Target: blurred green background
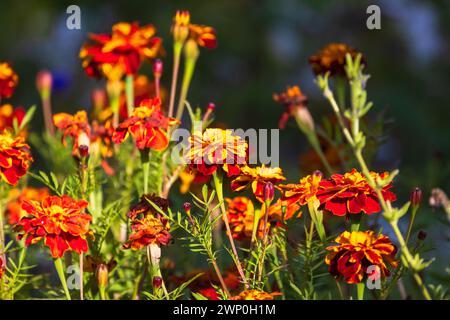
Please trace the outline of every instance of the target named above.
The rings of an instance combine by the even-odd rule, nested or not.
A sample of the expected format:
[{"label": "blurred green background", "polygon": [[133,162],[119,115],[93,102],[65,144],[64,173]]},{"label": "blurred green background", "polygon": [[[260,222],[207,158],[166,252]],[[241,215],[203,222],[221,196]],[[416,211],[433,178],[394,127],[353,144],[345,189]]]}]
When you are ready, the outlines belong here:
[{"label": "blurred green background", "polygon": [[[329,42],[344,42],[364,52],[368,63],[367,72],[372,75],[368,88],[369,95],[375,106],[370,116],[383,111],[389,130],[389,138],[377,154],[374,164],[375,168],[386,170],[399,168],[401,173],[396,182],[396,189],[401,201],[407,201],[410,189],[419,185],[424,191],[425,205],[431,188],[439,186],[450,193],[450,99],[447,91],[450,78],[450,2],[445,0],[325,1],[274,0],[146,1],[131,0],[110,2],[100,1],[24,1],[2,0],[0,14],[1,26],[0,61],[11,61],[20,77],[20,84],[11,102],[15,105],[31,106],[39,101],[34,85],[36,71],[50,69],[55,77],[54,112],[70,112],[83,108],[90,108],[90,90],[103,84],[87,77],[81,67],[77,52],[89,33],[109,32],[111,25],[119,21],[138,21],[143,24],[152,23],[158,28],[158,34],[163,37],[166,50],[164,84],[169,85],[171,65],[171,44],[170,29],[172,17],[177,9],[189,9],[193,23],[212,25],[217,29],[219,47],[214,50],[202,50],[189,98],[191,104],[204,106],[212,100],[217,106],[216,119],[232,128],[276,128],[282,109],[272,101],[272,93],[284,90],[287,84],[299,84],[310,100],[309,107],[316,121],[330,114],[330,110],[313,81],[313,75],[308,64],[308,57]],[[299,165],[299,156],[309,148],[292,120],[287,128],[280,133],[280,163],[292,181],[304,173]],[[443,254],[449,251],[449,227],[436,221],[445,219],[443,213],[426,209],[419,216],[419,225],[432,232],[431,257],[439,250]],[[81,30],[67,30],[66,25],[66,7],[75,3],[81,7]],[[381,30],[368,30],[366,26],[366,9],[372,3],[381,7]],[[42,127],[42,118],[39,112],[34,123],[34,130]],[[447,265],[445,259],[437,264],[437,268]],[[149,74],[148,66],[142,70]]]}]

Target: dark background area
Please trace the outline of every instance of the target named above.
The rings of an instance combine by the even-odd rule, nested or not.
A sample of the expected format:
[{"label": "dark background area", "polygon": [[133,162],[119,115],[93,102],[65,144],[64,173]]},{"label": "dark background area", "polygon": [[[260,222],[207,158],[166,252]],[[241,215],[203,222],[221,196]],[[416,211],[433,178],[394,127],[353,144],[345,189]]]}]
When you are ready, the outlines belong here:
[{"label": "dark background area", "polygon": [[[42,69],[50,69],[55,77],[53,102],[55,112],[71,112],[83,108],[90,108],[90,94],[92,89],[104,84],[85,75],[78,57],[79,49],[89,33],[109,32],[112,24],[121,21],[138,21],[142,24],[152,23],[158,28],[158,35],[163,37],[166,50],[164,85],[169,86],[171,65],[171,44],[170,29],[172,17],[177,9],[189,9],[193,23],[212,25],[217,29],[219,47],[214,50],[202,50],[191,88],[189,99],[192,104],[204,106],[212,100],[217,106],[216,119],[231,128],[276,128],[282,109],[272,101],[272,93],[283,90],[289,84],[299,84],[310,100],[309,107],[317,123],[331,111],[313,81],[313,75],[308,64],[308,57],[329,42],[344,42],[364,52],[368,63],[367,72],[372,75],[368,85],[369,98],[376,104],[370,116],[383,111],[388,120],[389,138],[380,150],[375,166],[380,169],[400,168],[400,176],[396,182],[396,189],[401,201],[406,200],[411,189],[416,186],[422,187],[427,198],[432,187],[438,186],[450,193],[450,100],[448,90],[450,74],[450,2],[445,0],[323,1],[216,0],[206,1],[58,1],[54,0],[30,1],[1,0],[0,20],[1,24],[0,61],[10,61],[20,77],[19,86],[11,102],[15,105],[31,106],[39,101],[34,85],[36,72]],[[304,173],[299,165],[299,155],[309,149],[307,143],[292,121],[280,135],[280,164],[292,181]],[[81,7],[81,30],[67,30],[66,25],[66,7],[75,3]],[[366,9],[372,3],[381,7],[381,30],[368,30],[366,26]],[[423,210],[418,219],[425,226],[443,218],[442,212]],[[442,252],[448,251],[445,226],[439,224],[434,230],[435,243],[446,242]],[[33,126],[35,130],[42,126],[42,117],[38,111]],[[148,64],[141,72],[150,75]]]}]

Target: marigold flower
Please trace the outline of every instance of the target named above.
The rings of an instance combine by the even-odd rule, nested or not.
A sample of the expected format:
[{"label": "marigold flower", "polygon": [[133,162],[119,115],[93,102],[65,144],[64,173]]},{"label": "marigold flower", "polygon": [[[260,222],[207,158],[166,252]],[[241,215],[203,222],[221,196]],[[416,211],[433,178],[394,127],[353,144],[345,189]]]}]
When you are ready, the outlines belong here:
[{"label": "marigold flower", "polygon": [[10,104],[5,104],[1,106],[0,107],[0,131],[2,131],[6,129],[11,130],[12,130],[14,125],[14,121],[17,121],[17,125],[20,126],[26,113],[24,109],[22,107],[12,108],[14,107]]},{"label": "marigold flower", "polygon": [[129,237],[129,239],[123,246],[124,249],[129,249],[138,250],[151,244],[166,245],[170,242],[171,236],[169,232],[170,230],[170,226],[168,220],[162,217],[155,216],[151,214],[146,214],[143,218],[137,219],[132,220],[131,224],[131,228],[132,232]]},{"label": "marigold flower", "polygon": [[186,40],[189,35],[190,15],[189,11],[186,11],[178,10],[175,15],[173,21],[172,27],[172,31],[174,38],[174,42],[182,44]]},{"label": "marigold flower", "polygon": [[153,202],[161,211],[167,211],[169,204],[168,200],[152,194],[148,194],[142,196],[138,204],[132,206],[127,216],[131,219],[131,226],[132,232],[129,237],[129,239],[123,246],[124,250],[130,248],[137,250],[150,244],[165,245],[169,243],[171,238],[169,221],[158,212],[149,201]]},{"label": "marigold flower", "polygon": [[[363,174],[352,168],[352,171],[344,174],[345,175],[337,174],[332,175],[330,179],[320,181],[320,185],[316,195],[320,202],[320,209],[324,209],[338,216],[343,216],[347,214],[357,214],[361,213],[370,214],[381,211],[381,209],[376,192],[371,188]],[[392,186],[392,182],[382,188],[382,194],[385,200],[392,202],[396,200],[396,195],[389,190]],[[388,172],[379,174],[371,171],[371,175],[375,181],[379,178],[384,179],[388,177]]]},{"label": "marigold flower", "polygon": [[153,59],[160,53],[162,40],[155,36],[156,30],[152,25],[147,25],[140,27],[138,23],[129,23],[121,22],[113,25],[111,34],[94,34],[90,35],[91,42],[86,44],[81,48],[79,56],[83,61],[83,67],[88,75],[92,77],[100,77],[104,76],[111,80],[119,80],[125,75],[133,75],[137,73],[143,61],[147,59]]},{"label": "marigold flower", "polygon": [[189,27],[189,38],[194,40],[199,46],[204,47],[209,49],[213,49],[217,47],[217,40],[216,33],[214,28],[209,26],[193,24],[190,24]]},{"label": "marigold flower", "polygon": [[387,236],[381,234],[376,236],[373,231],[355,231],[351,232],[345,231],[334,240],[339,244],[325,248],[331,252],[326,256],[325,261],[329,268],[329,272],[336,277],[343,277],[346,282],[351,284],[360,283],[366,274],[368,267],[372,265],[379,267],[381,277],[385,277],[390,275],[387,265],[397,268],[398,263],[395,259],[397,249]]},{"label": "marigold flower", "polygon": [[[278,199],[275,203],[270,206],[268,214],[270,219],[273,220],[277,220],[283,222],[290,219],[294,217],[296,218],[300,218],[302,214],[300,210],[300,206],[295,202],[291,203],[288,203],[282,200],[283,199]],[[283,215],[283,207],[285,207],[285,212],[283,217]]]},{"label": "marigold flower", "polygon": [[168,211],[169,205],[169,200],[159,197],[154,194],[146,194],[141,196],[141,198],[139,202],[131,207],[127,215],[131,219],[135,219],[149,214],[156,215],[160,214],[154,207],[150,202],[150,201],[154,203],[158,208],[164,212]]},{"label": "marigold flower", "polygon": [[91,133],[91,128],[88,121],[87,113],[83,110],[84,111],[78,111],[75,115],[71,115],[67,113],[60,113],[53,115],[53,121],[56,127],[62,131],[63,135],[62,139],[64,146],[67,146],[67,137],[73,137],[73,147],[72,154],[79,157],[79,148],[81,144],[86,144],[90,145],[89,140]]},{"label": "marigold flower", "polygon": [[[309,62],[313,70],[316,75],[322,74],[323,75],[330,71],[330,76],[346,76],[345,66],[346,64],[346,55],[347,53],[351,55],[352,59],[355,59],[358,54],[360,54],[357,50],[345,44],[341,43],[330,43],[309,58]],[[364,56],[362,58],[362,64],[366,64]]]},{"label": "marigold flower", "polygon": [[112,137],[113,143],[120,144],[131,134],[135,141],[137,148],[141,150],[147,148],[154,149],[158,151],[162,151],[168,146],[169,140],[166,134],[169,125],[177,124],[177,120],[165,117],[161,110],[161,102],[159,98],[155,98],[142,101],[139,107],[134,108],[132,115],[117,127]]},{"label": "marigold flower", "polygon": [[180,173],[179,178],[181,183],[180,186],[180,193],[184,194],[188,192],[190,189],[192,184],[201,185],[203,185],[209,181],[211,177],[210,175],[204,175],[197,170],[196,169],[192,169],[188,167]]},{"label": "marigold flower", "polygon": [[42,201],[46,197],[50,195],[48,188],[41,188],[27,187],[21,190],[16,188],[10,190],[8,196],[8,202],[6,206],[5,216],[6,216],[10,225],[14,225],[18,223],[21,218],[27,214],[25,210],[22,209],[22,203],[26,200]]},{"label": "marigold flower", "polygon": [[3,131],[0,135],[0,173],[2,180],[11,185],[16,185],[19,179],[27,173],[30,164],[33,160],[30,153],[30,148],[28,144],[26,144],[24,138],[20,136],[13,138],[9,131]]},{"label": "marigold flower", "polygon": [[283,175],[282,169],[278,167],[275,168],[267,167],[263,165],[258,167],[253,168],[246,166],[242,167],[239,175],[232,181],[231,185],[231,189],[237,192],[241,191],[250,186],[255,196],[260,202],[264,202],[264,188],[265,184],[269,182],[273,184],[276,184],[286,179]]},{"label": "marigold flower", "polygon": [[289,117],[293,116],[298,118],[298,120],[305,124],[306,127],[312,129],[314,128],[314,123],[312,118],[306,106],[307,106],[308,99],[306,95],[304,95],[298,86],[288,86],[286,91],[281,93],[277,93],[273,94],[273,100],[277,103],[281,104],[285,109],[279,121],[278,125],[280,129],[284,129],[289,118]]},{"label": "marigold flower", "polygon": [[236,175],[240,173],[239,165],[246,165],[248,146],[246,141],[238,136],[233,134],[231,130],[224,130],[216,128],[208,128],[202,133],[197,131],[192,134],[189,139],[190,147],[184,155],[191,169],[196,169],[205,176],[211,175],[220,167],[224,169],[230,176]]},{"label": "marigold flower", "polygon": [[26,236],[25,245],[27,246],[38,243],[39,241],[44,240],[45,245],[49,247],[53,258],[61,258],[66,251],[74,251],[80,254],[88,251],[88,246],[87,237],[93,234],[89,229],[92,216],[83,212],[88,205],[88,202],[84,200],[77,201],[64,194],[62,197],[56,196],[47,196],[40,202],[32,200],[23,200],[22,209],[26,211],[29,216],[22,217],[15,228],[19,231],[18,240]]},{"label": "marigold flower", "polygon": [[302,178],[298,184],[294,184],[278,185],[277,187],[283,191],[283,195],[282,200],[288,205],[295,203],[297,203],[302,206],[316,199],[316,194],[319,188],[319,184],[322,178],[322,174],[318,171],[313,174]]},{"label": "marigold flower", "polygon": [[230,300],[273,300],[275,295],[276,296],[280,295],[280,293],[276,292],[272,293],[268,293],[263,291],[255,290],[246,290],[242,292],[239,295],[231,297]]},{"label": "marigold flower", "polygon": [[8,98],[11,97],[18,83],[18,76],[12,68],[10,64],[5,62],[1,63],[0,64],[0,99],[4,98]]},{"label": "marigold flower", "polygon": [[[254,218],[255,214],[258,214],[259,225],[258,226],[257,237],[262,238],[264,231],[264,225],[262,217],[263,217],[264,213],[263,211],[255,211],[253,203],[249,198],[245,197],[236,197],[232,199],[226,198],[225,200],[227,203],[227,212],[226,212],[228,219],[232,235],[233,238],[240,241],[251,239],[254,222]],[[270,223],[268,223],[267,228],[270,228]]]}]

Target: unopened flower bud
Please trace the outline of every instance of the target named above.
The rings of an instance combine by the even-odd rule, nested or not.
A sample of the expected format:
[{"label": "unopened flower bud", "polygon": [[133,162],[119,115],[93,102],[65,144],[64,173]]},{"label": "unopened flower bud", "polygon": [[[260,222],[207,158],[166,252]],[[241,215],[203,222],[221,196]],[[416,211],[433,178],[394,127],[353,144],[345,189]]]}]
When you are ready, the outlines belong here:
[{"label": "unopened flower bud", "polygon": [[89,147],[86,145],[80,145],[78,148],[78,149],[80,156],[81,157],[85,158],[86,157],[89,155]]},{"label": "unopened flower bud", "polygon": [[210,112],[214,111],[216,106],[215,105],[214,103],[210,102],[207,107],[207,111],[211,111]]},{"label": "unopened flower bud", "polygon": [[420,188],[416,187],[411,193],[410,199],[412,206],[417,208],[421,204],[423,195],[422,192],[422,190]]},{"label": "unopened flower bud", "polygon": [[53,79],[51,72],[46,70],[43,70],[38,73],[36,77],[36,85],[37,89],[41,96],[45,99],[49,97],[51,92],[52,87]]},{"label": "unopened flower bud", "polygon": [[419,231],[417,236],[419,240],[423,241],[425,240],[427,236],[427,232],[426,232],[422,230]]},{"label": "unopened flower bud", "polygon": [[303,128],[311,132],[315,130],[314,120],[313,119],[307,107],[303,106],[299,106],[294,109],[293,114],[298,124]]},{"label": "unopened flower bud", "polygon": [[154,277],[153,278],[153,287],[156,288],[160,288],[162,286],[163,280],[161,277],[157,276],[156,276]]},{"label": "unopened flower bud", "polygon": [[190,14],[189,11],[184,11],[178,10],[174,18],[172,29],[174,40],[174,42],[179,44],[183,44],[188,37],[189,35]]},{"label": "unopened flower bud", "polygon": [[191,207],[192,207],[191,203],[187,202],[186,201],[183,205],[183,207],[187,215],[189,216],[191,211]]},{"label": "unopened flower bud", "polygon": [[198,58],[199,54],[199,50],[198,45],[196,41],[192,39],[189,39],[186,43],[185,45],[184,52],[186,59],[196,60]]},{"label": "unopened flower bud", "polygon": [[162,76],[163,70],[163,64],[162,60],[158,59],[156,59],[153,64],[153,73],[155,77],[156,78],[160,78]]},{"label": "unopened flower bud", "polygon": [[99,264],[96,269],[97,279],[99,287],[106,287],[108,283],[108,267],[104,264]]},{"label": "unopened flower bud", "polygon": [[273,183],[269,182],[267,182],[264,186],[263,194],[264,198],[264,200],[267,204],[267,202],[272,202],[272,201],[274,197],[274,187]]}]

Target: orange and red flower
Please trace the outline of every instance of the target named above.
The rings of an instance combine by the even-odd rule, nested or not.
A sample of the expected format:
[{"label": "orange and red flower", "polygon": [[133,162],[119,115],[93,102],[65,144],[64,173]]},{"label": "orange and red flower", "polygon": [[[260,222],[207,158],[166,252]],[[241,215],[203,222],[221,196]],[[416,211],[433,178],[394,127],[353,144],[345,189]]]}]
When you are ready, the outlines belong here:
[{"label": "orange and red flower", "polygon": [[255,290],[246,290],[242,292],[239,295],[231,297],[230,300],[273,300],[275,296],[277,296],[281,294],[277,292],[272,293],[268,293],[263,291]]},{"label": "orange and red flower", "polygon": [[232,181],[231,185],[231,189],[237,192],[241,191],[250,186],[255,196],[260,202],[264,202],[264,187],[266,183],[270,182],[274,185],[286,179],[283,175],[282,169],[278,167],[273,168],[263,165],[258,167],[253,168],[246,166],[242,167],[239,175]]},{"label": "orange and red flower", "polygon": [[6,129],[11,130],[12,130],[14,126],[14,122],[16,121],[19,127],[22,122],[23,118],[24,118],[26,113],[24,109],[22,107],[12,108],[14,107],[10,104],[5,104],[1,106],[0,107],[0,131],[2,131]]},{"label": "orange and red flower", "polygon": [[143,195],[139,203],[133,206],[127,215],[131,220],[131,226],[132,232],[129,237],[129,239],[123,246],[124,249],[130,249],[137,250],[152,244],[163,245],[168,245],[171,239],[169,221],[156,210],[149,201],[153,202],[161,211],[167,211],[169,204],[168,200],[154,195]]},{"label": "orange and red flower", "polygon": [[[300,218],[302,214],[300,210],[300,206],[296,203],[288,203],[282,200],[283,199],[278,199],[275,203],[270,206],[268,214],[271,220],[274,220],[282,222],[281,223],[294,217],[296,218]],[[283,216],[283,206],[285,211]]]},{"label": "orange and red flower", "polygon": [[379,267],[379,276],[384,277],[391,275],[386,265],[396,268],[398,263],[395,259],[397,249],[387,236],[381,234],[376,236],[373,231],[355,231],[351,232],[345,231],[335,239],[338,245],[327,247],[330,252],[325,259],[326,264],[329,265],[329,272],[337,278],[342,277],[348,283],[354,284],[362,281],[367,272],[367,268],[373,265]]},{"label": "orange and red flower", "polygon": [[245,165],[248,157],[248,145],[246,141],[240,137],[233,134],[231,130],[224,130],[216,128],[209,128],[202,132],[194,132],[189,139],[190,144],[188,149],[185,153],[185,157],[191,169],[196,169],[205,176],[212,175],[218,168],[222,168],[231,176],[236,175],[240,173],[240,166]]},{"label": "orange and red flower", "polygon": [[249,198],[245,197],[236,197],[232,199],[226,198],[227,206],[227,212],[226,212],[230,227],[233,238],[237,240],[246,240],[251,239],[254,222],[254,215],[258,214],[260,223],[258,227],[257,235],[260,239],[263,235],[264,227],[261,221],[262,215],[261,211],[255,211],[253,203]]},{"label": "orange and red flower", "polygon": [[62,140],[64,145],[67,146],[67,137],[69,136],[73,138],[73,147],[72,154],[75,156],[79,156],[79,146],[84,145],[90,147],[91,128],[89,124],[86,111],[78,111],[75,115],[71,115],[66,113],[60,113],[53,115],[53,121],[55,125],[58,129],[62,130],[63,134]]},{"label": "orange and red flower", "polygon": [[319,189],[319,185],[322,178],[322,174],[318,171],[316,172],[301,179],[298,184],[294,184],[278,185],[277,187],[282,190],[283,194],[282,200],[288,205],[292,204],[297,203],[302,206],[306,204],[311,201],[315,201],[317,192]]},{"label": "orange and red flower", "polygon": [[189,38],[194,40],[199,46],[204,47],[209,49],[213,49],[217,47],[217,39],[216,35],[215,30],[213,27],[201,25],[194,24],[190,24],[189,27]]},{"label": "orange and red flower", "polygon": [[[309,62],[313,70],[316,75],[321,74],[323,75],[330,71],[330,76],[334,76],[337,75],[342,76],[346,76],[345,66],[346,64],[346,54],[348,53],[354,60],[358,54],[360,54],[357,50],[345,44],[341,43],[330,43],[309,58]],[[365,64],[365,60],[362,56],[362,63]]]},{"label": "orange and red flower", "polygon": [[28,144],[26,144],[24,138],[20,136],[13,138],[9,131],[3,131],[0,135],[0,173],[2,180],[11,185],[16,185],[19,179],[27,173],[31,161],[33,160],[30,153],[30,148]]},{"label": "orange and red flower", "polygon": [[278,93],[273,94],[273,99],[275,102],[280,104],[284,107],[284,111],[279,121],[278,125],[280,129],[284,129],[288,120],[291,116],[295,117],[300,124],[312,130],[314,127],[314,122],[310,113],[307,107],[308,98],[303,93],[298,86],[288,86],[285,92]]},{"label": "orange and red flower", "polygon": [[4,98],[8,98],[11,97],[18,83],[18,76],[12,68],[10,64],[5,62],[1,63],[0,64],[0,99]]},{"label": "orange and red flower", "polygon": [[41,201],[50,195],[48,188],[41,188],[27,187],[21,190],[16,188],[10,190],[8,196],[9,201],[6,206],[6,210],[5,214],[7,218],[10,225],[14,225],[18,223],[22,217],[26,215],[26,211],[22,209],[22,205],[25,200]]},{"label": "orange and red flower", "polygon": [[147,59],[152,59],[156,57],[161,49],[162,39],[155,37],[156,29],[151,25],[147,25],[140,27],[138,23],[128,23],[123,22],[113,25],[111,34],[94,34],[90,35],[91,42],[84,45],[80,51],[80,57],[83,61],[83,67],[88,75],[92,77],[100,77],[104,76],[112,80],[119,80],[125,75],[133,75],[137,73],[143,61]]},{"label": "orange and red flower", "polygon": [[139,107],[136,107],[133,111],[132,116],[119,124],[112,137],[113,142],[117,144],[121,143],[131,134],[135,141],[137,148],[141,150],[148,148],[159,151],[163,150],[168,146],[169,140],[167,136],[167,130],[169,126],[177,123],[177,120],[165,117],[161,110],[161,102],[159,98],[155,98],[142,101]]},{"label": "orange and red flower", "polygon": [[16,226],[16,230],[20,232],[18,238],[26,237],[25,244],[27,246],[38,243],[39,241],[44,240],[45,245],[49,247],[53,258],[61,258],[66,251],[74,251],[80,254],[88,251],[88,246],[87,237],[93,235],[89,228],[92,216],[83,212],[88,205],[88,202],[84,200],[77,201],[64,194],[62,197],[56,196],[50,196],[46,197],[40,202],[32,200],[24,200],[22,206],[29,216],[22,217]]},{"label": "orange and red flower", "polygon": [[190,14],[188,11],[184,11],[178,10],[173,20],[172,31],[174,38],[175,42],[182,43],[187,39],[190,39],[200,46],[212,49],[217,47],[217,39],[215,29],[209,26],[194,24],[190,23]]},{"label": "orange and red flower", "polygon": [[[354,169],[352,171],[344,174],[333,174],[330,179],[320,181],[320,185],[316,195],[320,203],[320,209],[324,209],[338,216],[343,216],[349,214],[357,214],[361,213],[370,214],[381,211],[381,209],[376,192],[371,188],[363,174]],[[392,202],[396,200],[395,194],[390,191],[393,183],[390,183],[382,188],[382,193],[384,200]],[[375,181],[379,178],[385,180],[388,176],[387,172],[379,174],[371,171],[371,175]]]}]

